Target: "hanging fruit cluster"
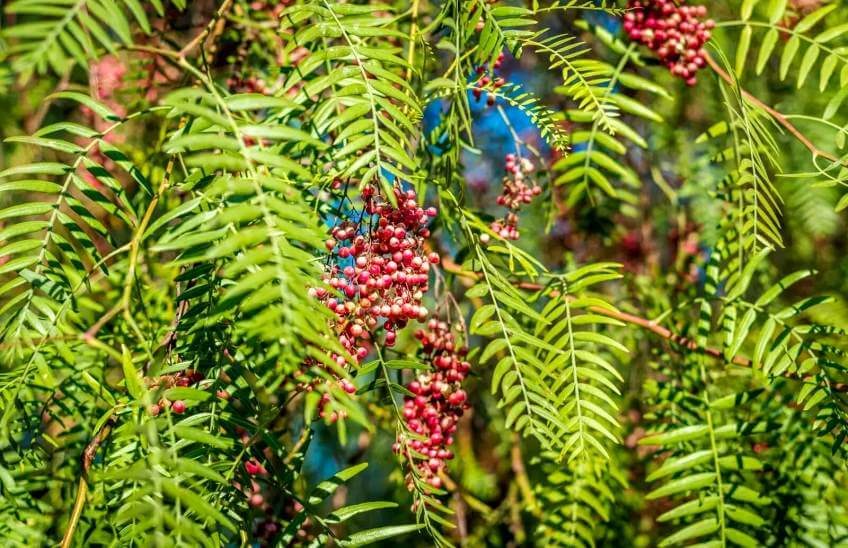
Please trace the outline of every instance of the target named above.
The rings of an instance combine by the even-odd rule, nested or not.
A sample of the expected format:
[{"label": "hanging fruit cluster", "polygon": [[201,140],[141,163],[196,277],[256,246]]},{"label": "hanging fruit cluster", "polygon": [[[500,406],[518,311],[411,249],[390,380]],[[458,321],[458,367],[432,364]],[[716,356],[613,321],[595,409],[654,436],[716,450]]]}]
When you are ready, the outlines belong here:
[{"label": "hanging fruit cluster", "polygon": [[[424,242],[430,236],[429,221],[438,214],[434,207],[424,208],[418,205],[415,190],[404,190],[396,185],[393,190],[397,206],[393,206],[371,185],[362,190],[363,212],[357,221],[346,220],[331,230],[332,238],[325,242],[331,259],[323,278],[327,287],[311,288],[309,294],[321,301],[335,314],[334,323],[341,344],[356,363],[350,364],[345,356],[334,354],[333,358],[340,367],[357,364],[366,357],[377,329],[384,329],[383,345],[391,347],[395,344],[398,329],[405,327],[411,320],[424,321],[429,313],[421,302],[428,288],[430,266],[440,262],[438,253],[425,251]],[[350,394],[356,390],[348,381],[341,380],[341,388]],[[322,397],[322,407],[332,399],[328,393]]]},{"label": "hanging fruit cluster", "polygon": [[695,85],[697,71],[705,66],[707,54],[703,47],[710,38],[712,29],[716,25],[712,19],[703,20],[707,13],[706,6],[694,6],[678,5],[672,0],[631,0],[628,4],[629,11],[625,13],[623,27],[630,39],[641,43],[656,53],[662,63],[666,65],[672,74],[685,80],[687,85]]},{"label": "hanging fruit cluster", "polygon": [[[175,387],[186,387],[197,384],[204,379],[204,375],[196,370],[188,369],[170,375],[164,375],[154,378],[145,378],[145,384],[148,389],[157,389],[164,390]],[[152,416],[158,416],[163,409],[170,408],[173,413],[180,414],[185,412],[187,407],[184,401],[180,400],[171,401],[166,397],[163,396],[158,402],[149,406],[148,413]]]},{"label": "hanging fruit cluster", "polygon": [[[485,88],[490,86],[493,91],[501,87],[506,83],[504,78],[499,76],[494,76],[494,71],[499,70],[502,65],[504,58],[504,53],[500,53],[493,65],[492,75],[487,74],[487,65],[479,65],[476,70],[478,78],[472,91],[475,100],[479,101]],[[492,93],[487,93],[486,103],[488,107],[495,104],[496,96]]]},{"label": "hanging fruit cluster", "polygon": [[[425,329],[419,329],[415,335],[422,345],[422,354],[432,368],[421,374],[406,387],[415,397],[407,397],[404,403],[403,414],[408,430],[417,436],[411,439],[400,438],[393,446],[394,452],[399,453],[411,450],[427,458],[414,460],[419,476],[434,487],[439,488],[443,484],[439,474],[454,455],[449,449],[452,444],[458,421],[468,407],[467,395],[461,386],[470,369],[470,364],[465,359],[468,349],[458,345],[448,323],[432,318]],[[412,476],[407,476],[408,488],[412,489]]]},{"label": "hanging fruit cluster", "polygon": [[534,166],[528,158],[519,157],[514,154],[506,154],[505,159],[505,167],[506,175],[503,181],[503,190],[496,200],[497,204],[505,207],[509,210],[504,218],[494,221],[491,225],[491,229],[504,239],[511,240],[517,240],[521,236],[518,227],[519,220],[518,212],[522,206],[531,203],[533,199],[541,193],[541,187],[534,183],[531,187],[526,181],[526,176],[534,172]]}]

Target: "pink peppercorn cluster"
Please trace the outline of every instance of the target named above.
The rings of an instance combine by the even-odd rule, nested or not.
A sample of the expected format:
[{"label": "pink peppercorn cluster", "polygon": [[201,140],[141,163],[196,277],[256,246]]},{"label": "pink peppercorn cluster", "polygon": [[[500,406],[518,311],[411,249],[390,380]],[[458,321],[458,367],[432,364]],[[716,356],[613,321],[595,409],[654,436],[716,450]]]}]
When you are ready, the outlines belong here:
[{"label": "pink peppercorn cluster", "polygon": [[[163,375],[154,379],[145,378],[145,384],[150,389],[166,389],[174,387],[186,387],[198,383],[204,379],[204,375],[196,370],[187,369],[171,375]],[[170,408],[173,413],[180,414],[185,412],[187,407],[184,401],[180,400],[171,401],[163,396],[157,403],[149,406],[148,413],[152,416],[158,416],[163,409]]]},{"label": "pink peppercorn cluster", "polygon": [[[312,528],[312,521],[310,517],[298,518],[298,515],[303,513],[305,509],[298,501],[287,497],[273,505],[267,505],[264,509],[265,519],[254,521],[254,537],[260,541],[259,546],[309,546],[316,545],[315,534],[311,532]],[[288,543],[282,542],[279,536],[282,531],[287,539],[289,535],[295,535]],[[299,523],[297,530],[292,529]]]},{"label": "pink peppercorn cluster", "polygon": [[[357,364],[367,356],[375,331],[381,327],[385,330],[383,344],[390,347],[395,344],[398,330],[412,320],[423,321],[430,312],[421,304],[428,287],[430,266],[440,262],[438,253],[425,253],[424,242],[430,235],[429,220],[437,214],[436,208],[418,206],[415,190],[403,190],[397,185],[393,190],[398,207],[389,204],[371,185],[361,191],[364,204],[363,217],[358,221],[344,221],[332,230],[332,238],[325,242],[331,261],[323,278],[329,289],[322,287],[310,289],[310,294],[324,303],[335,315],[334,323],[340,342]],[[345,356],[333,354],[333,358],[340,367],[350,366]],[[349,393],[355,392],[355,387],[343,378],[340,383],[342,389]],[[326,393],[322,396],[320,414],[332,397]]]},{"label": "pink peppercorn cluster", "polygon": [[[433,368],[419,376],[406,387],[415,397],[407,397],[404,403],[403,415],[409,431],[423,438],[399,439],[392,448],[397,454],[411,450],[427,457],[416,461],[416,466],[421,477],[435,488],[441,487],[442,481],[438,474],[446,465],[446,461],[453,458],[453,452],[448,449],[453,443],[458,421],[468,407],[467,395],[461,386],[470,369],[470,363],[464,359],[468,349],[463,346],[458,346],[448,324],[432,318],[425,329],[420,329],[414,334],[423,346],[422,353]],[[413,489],[411,474],[407,478],[408,488]]]},{"label": "pink peppercorn cluster", "polygon": [[274,92],[273,91],[262,77],[250,76],[243,78],[237,75],[232,75],[227,81],[228,88],[233,92],[238,93],[256,93],[270,95]]},{"label": "pink peppercorn cluster", "polygon": [[[429,219],[437,214],[435,207],[423,208],[418,205],[415,190],[393,189],[398,206],[394,207],[380,197],[373,187],[366,187],[362,193],[366,216],[358,222],[345,221],[332,230],[332,237],[325,244],[335,260],[323,279],[335,292],[322,288],[315,288],[309,292],[325,303],[336,315],[336,324],[340,329],[340,343],[358,360],[364,359],[368,352],[366,345],[376,328],[382,326],[385,330],[385,346],[395,345],[397,329],[405,327],[410,320],[424,320],[429,311],[420,303],[428,287],[430,265],[439,263],[439,256],[435,252],[424,254],[424,241],[430,236]],[[337,356],[336,361],[341,366],[347,365],[343,356]]]},{"label": "pink peppercorn cluster", "polygon": [[716,25],[712,19],[703,20],[707,13],[706,6],[692,6],[678,5],[672,0],[631,0],[628,4],[629,11],[625,14],[623,26],[631,40],[637,41],[654,51],[672,74],[685,80],[686,84],[692,86],[696,84],[696,72],[706,65],[706,53],[703,47],[710,38],[711,34],[710,30]]},{"label": "pink peppercorn cluster", "polygon": [[[328,407],[333,399],[329,392],[325,392],[321,397],[318,406],[319,417],[327,419],[332,423],[347,418],[347,412],[343,409],[333,410],[328,412]],[[351,395],[356,392],[356,388],[351,382],[346,379],[338,379],[337,384],[341,390]]]},{"label": "pink peppercorn cluster", "polygon": [[518,211],[522,206],[531,203],[533,199],[541,193],[541,188],[534,183],[532,187],[525,182],[525,177],[534,171],[534,166],[529,159],[516,156],[515,154],[506,154],[505,159],[505,170],[507,174],[504,178],[502,191],[496,200],[497,204],[505,207],[509,210],[504,218],[494,221],[491,225],[491,229],[504,239],[511,240],[519,239],[520,233],[517,227],[519,222]]},{"label": "pink peppercorn cluster", "polygon": [[[256,512],[254,521],[254,534],[256,538],[265,541],[271,541],[282,529],[280,518],[285,518],[285,510],[290,508],[290,499],[284,498],[283,516],[281,514],[279,504],[279,492],[274,489],[268,470],[262,461],[269,459],[272,453],[272,449],[266,446],[260,458],[253,456],[246,460],[243,465],[249,481],[245,482],[237,480],[233,482],[233,486],[245,496],[248,506]],[[249,431],[243,427],[235,426],[235,432],[245,449],[251,446],[255,446],[253,437]],[[269,544],[265,543],[259,543],[264,546]]]},{"label": "pink peppercorn cluster", "polygon": [[[486,66],[482,65],[477,67],[476,71],[479,78],[475,86],[472,90],[473,95],[478,102],[481,99],[484,89],[491,84],[492,89],[496,90],[505,84],[504,78],[486,74]],[[505,55],[501,52],[493,65],[493,71],[501,68]],[[494,94],[488,92],[486,102],[488,107],[494,105],[496,98]]]}]

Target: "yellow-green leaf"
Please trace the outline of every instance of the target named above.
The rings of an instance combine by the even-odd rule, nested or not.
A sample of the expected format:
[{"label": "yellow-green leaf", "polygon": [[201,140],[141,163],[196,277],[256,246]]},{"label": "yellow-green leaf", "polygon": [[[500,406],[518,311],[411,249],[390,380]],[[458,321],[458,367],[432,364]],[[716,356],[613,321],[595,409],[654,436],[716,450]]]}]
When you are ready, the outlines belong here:
[{"label": "yellow-green leaf", "polygon": [[807,77],[811,69],[818,57],[820,51],[819,47],[813,44],[807,50],[802,60],[798,76],[797,87],[800,88],[806,80]]},{"label": "yellow-green leaf", "polygon": [[781,58],[779,73],[779,76],[781,80],[785,79],[788,69],[795,57],[800,45],[800,39],[797,35],[793,35],[788,42],[785,48]]},{"label": "yellow-green leaf", "polygon": [[736,52],[736,57],[735,68],[736,74],[740,77],[743,75],[745,64],[747,58],[751,40],[752,32],[752,27],[746,24],[741,33],[738,46]]},{"label": "yellow-green leaf", "polygon": [[756,73],[760,74],[763,70],[774,49],[774,48],[779,36],[778,32],[775,28],[771,28],[766,34],[760,46],[756,67]]}]

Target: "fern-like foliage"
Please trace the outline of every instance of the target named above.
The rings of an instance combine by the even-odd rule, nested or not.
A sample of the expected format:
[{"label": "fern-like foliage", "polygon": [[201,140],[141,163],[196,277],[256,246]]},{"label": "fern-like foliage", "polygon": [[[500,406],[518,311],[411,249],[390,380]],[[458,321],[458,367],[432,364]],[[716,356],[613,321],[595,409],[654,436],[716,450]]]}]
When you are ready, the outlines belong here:
[{"label": "fern-like foliage", "polygon": [[[840,73],[836,81],[839,88],[844,88],[848,82],[848,57],[843,48],[835,45],[848,31],[844,24],[830,27],[826,25],[827,16],[839,8],[836,3],[825,5],[807,14],[791,27],[781,23],[787,15],[787,2],[771,2],[764,11],[768,21],[751,19],[759,4],[766,4],[756,0],[743,2],[740,21],[731,23],[742,27],[737,45],[734,68],[738,76],[742,77],[746,66],[754,57],[749,50],[755,35],[762,33],[755,63],[755,73],[760,76],[772,59],[777,66],[780,79],[785,80],[796,58],[802,59],[795,74],[797,88],[802,87],[818,65],[819,91],[825,91],[835,73]],[[825,28],[810,36],[810,31],[823,23]],[[778,40],[781,34],[788,37],[787,41]],[[781,46],[783,51],[778,55],[778,51]]]},{"label": "fern-like foliage", "polygon": [[519,292],[489,262],[481,253],[481,271],[484,275],[484,282],[469,291],[470,296],[488,296],[491,303],[477,310],[470,323],[471,333],[495,338],[480,356],[480,362],[485,363],[501,354],[493,372],[492,391],[501,394],[503,406],[508,406],[506,420],[508,425],[514,424],[516,429],[538,439],[544,447],[559,447],[561,440],[558,434],[565,429],[565,422],[553,404],[554,393],[549,382],[545,378],[543,365],[535,355],[538,349],[544,346],[542,342],[527,335],[521,321],[530,321],[548,325],[549,321],[533,309]]},{"label": "fern-like foliage", "polygon": [[[15,0],[4,4],[0,46],[0,108],[4,109],[0,175],[0,535],[4,545],[121,546],[360,546],[415,535],[414,545],[844,545],[848,536],[845,457],[848,417],[844,299],[815,296],[845,293],[841,217],[848,206],[847,23],[839,2],[744,1],[708,8],[716,23],[694,90],[663,68],[615,21],[629,10],[604,0],[400,2],[265,1]],[[468,334],[461,370],[421,363],[412,331],[420,320],[447,316]],[[365,189],[391,202],[396,188],[413,188],[430,221],[411,241],[407,220],[357,206]],[[498,190],[518,241],[501,239],[484,204],[502,156],[509,172]],[[419,447],[405,404],[417,406],[432,435]],[[342,292],[346,314],[309,295]],[[115,89],[101,90],[93,67],[115,77]],[[822,276],[793,263],[813,257]],[[339,225],[359,227],[351,239],[338,236]]]},{"label": "fern-like foliage", "polygon": [[[11,48],[14,68],[25,81],[34,73],[43,74],[49,69],[60,75],[68,73],[75,64],[87,68],[89,61],[98,57],[104,52],[116,52],[119,48],[133,44],[136,23],[147,35],[152,31],[144,5],[138,0],[122,0],[118,2],[98,0],[17,0],[8,4],[4,11],[11,16],[25,19],[2,31],[2,36],[14,44]],[[160,16],[165,14],[161,0],[152,0],[151,4]]]},{"label": "fern-like foliage", "polygon": [[[548,319],[550,327],[537,326],[536,336],[552,347],[544,355],[545,371],[564,371],[553,385],[553,390],[560,393],[556,403],[569,418],[564,433],[566,437],[561,452],[569,454],[569,460],[595,452],[609,459],[603,444],[618,441],[618,420],[614,417],[618,407],[610,394],[618,394],[616,382],[622,383],[623,379],[608,358],[613,349],[626,354],[627,349],[612,338],[597,331],[603,325],[622,325],[615,320],[594,314],[592,307],[612,309],[610,305],[590,294],[590,288],[595,284],[617,278],[616,265],[602,263],[585,266],[567,274],[560,286],[561,296],[551,299],[542,311],[542,316]],[[596,329],[587,329],[589,325]]]},{"label": "fern-like foliage", "polygon": [[[149,543],[162,543],[171,537],[175,544],[186,543],[209,546],[227,544],[239,527],[251,529],[253,517],[246,502],[261,489],[245,473],[242,465],[251,446],[239,447],[229,439],[218,435],[217,430],[235,428],[229,417],[213,412],[199,413],[170,425],[167,419],[126,418],[115,433],[115,458],[108,461],[93,474],[105,493],[116,490],[131,490],[145,495],[121,499],[101,499],[98,505],[113,513],[119,528],[119,537],[127,543],[147,538]],[[291,543],[308,518],[316,525],[309,532],[316,544],[334,541],[341,545],[372,542],[417,530],[420,526],[412,525],[361,531],[348,536],[339,535],[334,527],[359,514],[371,511],[396,507],[394,503],[378,501],[338,508],[325,515],[325,501],[341,486],[368,467],[366,462],[343,470],[313,487],[280,517],[280,532],[272,536],[282,543]],[[272,479],[292,482],[299,474],[296,467],[282,462],[270,472]],[[181,441],[165,450],[166,435],[178,435]],[[298,454],[292,465],[302,465],[303,454]],[[243,486],[244,494],[232,484],[235,478]],[[191,396],[189,389],[181,389],[180,397]],[[149,397],[143,392],[138,392],[142,402]],[[218,510],[222,505],[230,511]],[[201,390],[197,396],[207,396]]]},{"label": "fern-like foliage", "polygon": [[[380,182],[389,198],[393,196],[389,186],[392,180],[408,180],[417,169],[417,161],[412,151],[422,108],[403,73],[413,70],[397,47],[389,44],[388,39],[397,39],[403,36],[386,28],[392,21],[385,6],[354,6],[325,2],[290,7],[282,16],[283,28],[298,29],[291,33],[291,47],[305,47],[313,49],[307,58],[293,69],[284,86],[285,91],[303,86],[294,98],[298,103],[312,108],[311,121],[316,137],[329,137],[333,145],[322,159],[332,166],[330,174],[345,179],[355,178],[360,186]],[[335,43],[330,47],[323,45],[328,38]]]},{"label": "fern-like foliage", "polygon": [[[27,200],[4,208],[0,214],[8,223],[0,235],[4,243],[1,253],[9,259],[1,268],[3,274],[14,274],[0,289],[4,304],[0,312],[0,332],[7,343],[4,354],[6,362],[18,364],[15,374],[0,386],[0,398],[12,406],[17,389],[44,359],[40,354],[48,340],[67,331],[69,315],[77,309],[77,294],[87,289],[92,277],[108,275],[107,262],[122,251],[113,237],[113,228],[105,225],[98,217],[101,211],[114,216],[116,225],[132,229],[138,222],[124,185],[150,189],[147,179],[118,148],[104,138],[125,122],[108,108],[77,92],[60,92],[55,98],[78,101],[112,124],[103,132],[70,122],[60,122],[41,129],[34,136],[12,137],[7,140],[41,148],[49,160],[20,165],[5,170],[0,176],[4,181],[0,189],[6,196],[27,192]],[[112,171],[107,170],[103,164],[108,162]],[[118,172],[126,182],[117,179]]]},{"label": "fern-like foliage", "polygon": [[771,495],[775,522],[770,528],[772,533],[769,543],[809,545],[840,545],[848,540],[848,522],[845,515],[844,493],[839,487],[842,483],[845,472],[840,463],[834,460],[828,443],[809,430],[804,413],[788,412],[784,409],[775,411],[784,425],[768,442],[765,455],[775,472],[772,477],[766,477],[766,488]]},{"label": "fern-like foliage", "polygon": [[[597,327],[618,322],[591,313],[590,307],[610,307],[603,300],[591,297],[588,291],[592,285],[618,277],[613,265],[604,264],[590,265],[569,273],[551,287],[554,294],[543,292],[528,301],[504,276],[484,254],[478,252],[477,259],[482,276],[482,283],[468,291],[469,296],[488,296],[489,303],[476,311],[470,323],[471,332],[493,338],[479,358],[483,364],[498,357],[492,376],[492,391],[501,394],[500,405],[506,409],[506,424],[537,440],[547,449],[570,460],[594,453],[609,458],[604,443],[617,443],[616,404],[609,394],[619,393],[615,383],[623,381],[616,369],[607,359],[610,349],[626,352],[625,348],[609,337],[588,327]],[[547,303],[537,312],[533,306],[533,300],[546,299]],[[534,325],[530,332],[521,326]]]},{"label": "fern-like foliage", "polygon": [[760,515],[771,500],[761,492],[755,474],[763,467],[756,456],[739,451],[746,437],[767,430],[764,423],[737,421],[725,411],[737,411],[742,403],[751,399],[747,394],[730,394],[720,397],[712,396],[707,372],[702,357],[691,357],[683,366],[700,371],[700,385],[695,385],[700,393],[678,392],[681,388],[671,381],[658,392],[666,403],[654,413],[669,418],[661,430],[640,440],[640,445],[655,446],[661,463],[646,479],[651,482],[661,482],[646,497],[650,499],[674,499],[674,507],[657,517],[660,523],[674,524],[660,546],[670,546],[693,542],[711,542],[719,546],[730,544],[757,546],[766,521]]},{"label": "fern-like foliage", "polygon": [[[797,394],[798,408],[813,411],[813,418],[804,427],[809,435],[815,431],[831,440],[833,453],[839,451],[844,441],[844,402],[834,386],[844,368],[836,362],[844,352],[825,338],[839,331],[831,327],[805,324],[797,321],[804,311],[827,301],[814,296],[776,311],[769,311],[769,305],[794,284],[810,275],[808,271],[791,274],[761,293],[756,302],[746,301],[744,297],[769,250],[752,257],[741,272],[731,274],[727,281],[719,283],[720,255],[713,256],[707,271],[707,294],[723,289],[717,321],[724,336],[722,356],[726,362],[749,367],[738,374],[747,380],[748,389],[720,395],[721,372],[708,369],[704,355],[687,355],[684,369],[657,386],[656,397],[662,404],[651,417],[662,425],[661,431],[640,440],[640,444],[657,446],[672,453],[647,478],[650,482],[666,478],[665,482],[649,494],[647,498],[683,497],[697,493],[699,497],[687,499],[658,518],[660,522],[676,521],[681,525],[662,542],[666,546],[698,539],[714,539],[721,544],[758,545],[766,539],[764,510],[772,501],[761,488],[763,463],[755,454],[739,453],[740,445],[764,444],[777,423],[769,420],[767,414],[748,420],[740,420],[742,410],[751,406],[756,410],[765,390],[771,391],[784,384],[786,376],[804,383]],[[699,299],[700,307],[695,342],[699,348],[706,348],[713,326],[713,309],[707,301]],[[765,389],[757,387],[761,378],[768,379]],[[763,325],[759,333],[751,333],[754,325]],[[754,437],[750,443],[739,443],[743,437]],[[742,355],[743,351],[753,352],[750,360]]]},{"label": "fern-like foliage", "polygon": [[[835,82],[837,90],[827,101],[821,116],[788,116],[835,131],[832,149],[844,150],[846,140],[844,120],[834,119],[848,94],[848,56],[844,45],[848,29],[843,23],[830,24],[838,10],[836,3],[823,5],[807,13],[791,13],[793,7],[784,2],[765,3],[756,1],[745,1],[741,7],[741,20],[726,23],[735,32],[737,27],[741,27],[736,45],[734,70],[737,77],[742,78],[746,68],[755,57],[750,50],[755,45],[758,49],[755,64],[755,73],[760,76],[768,66],[783,81],[791,74],[799,89],[818,75],[818,92],[824,92]],[[817,151],[812,157],[817,173],[800,175],[819,179],[818,184],[824,186],[844,185],[844,154],[833,155],[825,151]],[[809,212],[810,202],[806,199],[801,205]],[[789,70],[797,65],[797,70]]]},{"label": "fern-like foliage", "polygon": [[[463,25],[467,31],[479,29],[476,46],[474,50],[474,58],[478,64],[487,64],[492,65],[505,48],[517,56],[520,55],[524,40],[534,32],[526,27],[532,26],[537,22],[533,18],[533,12],[525,7],[511,6],[493,6],[486,3],[473,4],[471,9],[467,11],[467,15],[462,18]],[[466,7],[460,2],[456,2],[457,6]]]},{"label": "fern-like foliage", "polygon": [[257,122],[277,120],[297,110],[289,100],[245,95],[222,97],[210,93],[189,90],[172,95],[166,101],[177,115],[191,120],[166,143],[166,150],[181,156],[181,162],[191,168],[192,190],[199,195],[150,227],[152,235],[169,223],[174,226],[157,242],[156,251],[179,253],[174,265],[185,269],[180,280],[186,285],[179,299],[192,304],[179,325],[180,331],[201,331],[235,317],[235,330],[230,341],[244,352],[258,352],[267,360],[277,360],[276,381],[267,380],[272,391],[280,379],[279,370],[291,372],[298,368],[303,355],[289,351],[292,345],[328,360],[325,353],[314,351],[321,346],[336,349],[326,327],[330,312],[318,309],[305,292],[316,285],[320,267],[312,258],[323,245],[319,216],[307,206],[297,181],[310,176],[307,171],[290,159],[307,147],[325,148],[324,144],[300,129],[279,123]]},{"label": "fern-like foliage", "polygon": [[718,187],[728,209],[728,214],[722,224],[723,240],[720,244],[724,257],[728,259],[727,272],[740,271],[749,257],[766,247],[783,245],[781,230],[781,209],[783,201],[772,179],[774,172],[780,173],[779,148],[772,134],[771,121],[766,113],[746,101],[739,93],[738,85],[732,88],[722,85],[723,100],[730,121],[717,123],[698,139],[701,143],[710,139],[729,135],[729,146],[720,150],[714,157],[717,161],[728,162],[733,166]]},{"label": "fern-like foliage", "polygon": [[[614,66],[598,61],[597,70],[607,78],[597,100],[605,109],[609,110],[610,116],[601,116],[591,102],[566,111],[565,117],[572,125],[570,136],[573,152],[559,160],[552,166],[560,173],[554,181],[556,185],[567,187],[565,205],[572,207],[588,199],[589,203],[596,203],[600,200],[595,194],[622,201],[622,211],[631,213],[637,200],[636,191],[642,186],[639,177],[623,158],[630,144],[646,149],[648,144],[632,126],[625,121],[623,114],[654,122],[662,122],[661,116],[627,93],[647,92],[663,97],[668,97],[668,93],[662,88],[633,72],[625,70],[630,63],[639,66],[642,62],[632,46],[627,46],[610,38],[603,29],[581,25],[608,42],[616,52],[622,54],[619,63]],[[567,97],[571,97],[571,91],[564,85],[556,90]]]},{"label": "fern-like foliage", "polygon": [[612,121],[618,114],[617,104],[609,99],[609,95],[606,90],[610,83],[609,65],[586,57],[589,50],[585,44],[573,37],[558,35],[546,36],[544,32],[521,39],[525,45],[550,59],[551,67],[561,70],[563,82],[560,91],[577,105],[578,109],[592,114],[593,120],[597,120],[601,129],[613,133]]},{"label": "fern-like foliage", "polygon": [[545,509],[544,516],[536,531],[544,545],[570,547],[592,547],[596,545],[600,530],[605,522],[609,520],[611,505],[615,503],[617,491],[626,487],[625,479],[617,475],[611,462],[588,459],[580,459],[564,468],[550,460],[543,461],[540,468],[546,480],[537,487],[537,495]]},{"label": "fern-like foliage", "polygon": [[809,185],[805,176],[787,181],[778,187],[781,193],[785,198],[786,206],[786,215],[794,234],[804,234],[814,238],[827,237],[837,233],[840,228],[840,219],[835,207],[838,203],[839,195],[832,185],[823,181],[817,185]]},{"label": "fern-like foliage", "polygon": [[[815,418],[815,427],[822,435],[830,437],[834,453],[843,451],[844,440],[848,437],[846,398],[834,387],[843,381],[845,369],[844,364],[845,351],[838,342],[845,332],[837,327],[804,321],[807,312],[832,300],[826,297],[812,296],[776,309],[772,305],[783,292],[811,275],[811,271],[800,271],[789,274],[760,294],[753,303],[743,297],[749,290],[749,285],[757,268],[768,254],[767,249],[752,259],[742,274],[729,284],[721,319],[722,329],[725,334],[724,355],[728,361],[733,360],[745,346],[753,346],[751,367],[772,381],[788,376],[801,380],[802,386],[797,395],[797,403],[804,411],[811,411]],[[761,326],[758,333],[751,332],[754,325]]]}]

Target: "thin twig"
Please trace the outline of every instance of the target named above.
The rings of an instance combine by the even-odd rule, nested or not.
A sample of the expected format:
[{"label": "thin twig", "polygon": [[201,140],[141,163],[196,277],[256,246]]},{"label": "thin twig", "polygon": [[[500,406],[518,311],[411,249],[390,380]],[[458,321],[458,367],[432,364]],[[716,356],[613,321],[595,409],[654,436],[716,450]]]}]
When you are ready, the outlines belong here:
[{"label": "thin twig", "polygon": [[119,313],[122,309],[122,303],[119,302],[96,321],[89,329],[85,331],[81,338],[85,341],[88,341],[94,339],[101,328]]},{"label": "thin twig", "polygon": [[[133,317],[130,304],[132,289],[135,282],[138,257],[141,245],[141,241],[156,209],[160,200],[169,189],[174,165],[173,155],[168,161],[164,174],[157,191],[148,205],[138,226],[129,243],[129,254],[127,275],[124,281],[124,286],[121,300],[118,307],[123,312],[123,316],[128,325],[136,332],[140,340],[144,340],[140,330]],[[188,120],[184,116],[180,121],[178,130],[182,128]]]},{"label": "thin twig", "polygon": [[312,432],[310,427],[304,425],[304,426],[298,439],[283,461],[283,464],[289,465],[297,456],[299,452],[310,438]]}]

